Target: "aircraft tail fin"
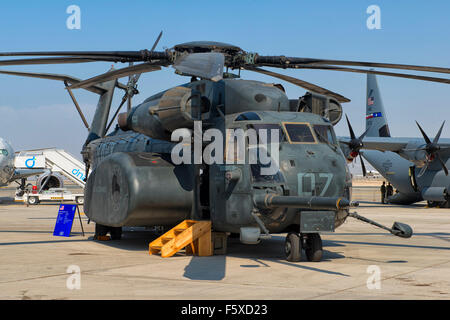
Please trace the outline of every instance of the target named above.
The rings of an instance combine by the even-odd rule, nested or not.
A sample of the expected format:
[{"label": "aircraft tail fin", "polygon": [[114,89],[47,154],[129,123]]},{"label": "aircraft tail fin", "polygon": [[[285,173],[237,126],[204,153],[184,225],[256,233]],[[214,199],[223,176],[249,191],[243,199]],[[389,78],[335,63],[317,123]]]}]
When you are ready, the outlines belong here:
[{"label": "aircraft tail fin", "polygon": [[366,117],[366,129],[369,128],[366,136],[371,137],[391,137],[389,127],[387,121],[387,115],[386,115],[377,82],[376,75],[372,74],[367,74],[367,84]]}]

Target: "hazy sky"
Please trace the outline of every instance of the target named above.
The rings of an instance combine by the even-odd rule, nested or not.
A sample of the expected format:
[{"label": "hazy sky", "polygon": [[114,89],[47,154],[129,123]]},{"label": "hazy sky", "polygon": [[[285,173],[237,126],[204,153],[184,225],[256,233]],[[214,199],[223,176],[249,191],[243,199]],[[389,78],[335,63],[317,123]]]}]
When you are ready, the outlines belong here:
[{"label": "hazy sky", "polygon": [[[258,52],[264,55],[274,55],[385,62],[450,67],[450,2],[445,0],[428,2],[363,0],[347,1],[177,1],[60,1],[2,1],[0,15],[0,51],[77,50],[138,50],[151,47],[160,30],[164,33],[157,49],[161,50],[179,43],[197,40],[210,40],[232,43],[248,51]],[[43,147],[62,147],[80,158],[79,152],[87,134],[61,82],[0,75],[0,135],[10,141],[16,150]],[[449,85],[398,78],[377,77],[393,136],[420,136],[414,120],[418,120],[429,135],[433,137],[442,121],[449,118],[450,89]],[[362,133],[364,129],[366,77],[362,74],[327,71],[286,70],[286,74],[293,75],[342,94],[351,99],[344,107],[357,133]],[[143,75],[139,83],[140,94],[133,99],[137,103],[157,92],[189,80],[174,74],[170,67],[162,71]],[[88,63],[73,65],[6,67],[1,69],[37,71],[68,74],[84,78],[107,71],[111,63]],[[89,120],[92,116],[98,98],[95,94],[78,90],[75,94]],[[381,10],[381,30],[369,30],[366,25],[368,5],[377,4]],[[81,8],[81,30],[69,30],[66,25],[68,6],[75,4]],[[304,94],[305,90],[283,82],[290,98],[296,98]],[[274,82],[278,81],[266,76],[243,72],[243,78]],[[342,121],[336,127],[337,135],[348,135],[346,124]],[[450,137],[450,122],[444,128],[442,137]],[[117,92],[113,108],[118,106],[122,93]]]}]

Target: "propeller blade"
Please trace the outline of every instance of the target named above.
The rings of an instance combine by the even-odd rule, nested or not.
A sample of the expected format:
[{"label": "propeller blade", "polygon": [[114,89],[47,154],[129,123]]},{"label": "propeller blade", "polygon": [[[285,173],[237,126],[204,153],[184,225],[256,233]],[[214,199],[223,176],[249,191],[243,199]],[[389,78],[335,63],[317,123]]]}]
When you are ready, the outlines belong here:
[{"label": "propeller blade", "polygon": [[[373,70],[359,69],[349,68],[334,66],[329,66],[325,65],[321,66],[313,65],[287,65],[282,67],[284,68],[307,69],[327,70],[349,72],[369,74],[374,74],[379,75],[396,77],[412,79],[435,82],[450,84],[450,79],[431,77],[415,75],[398,73],[378,71]],[[268,65],[271,67],[278,67],[275,65]]]},{"label": "propeller blade", "polygon": [[417,176],[418,177],[420,177],[424,174],[428,167],[429,163],[428,160],[424,166],[423,166],[421,170]]},{"label": "propeller blade", "polygon": [[411,70],[431,72],[442,73],[450,73],[450,68],[411,65],[386,63],[368,62],[355,61],[335,60],[322,59],[306,58],[288,57],[282,56],[257,56],[255,59],[255,64],[260,65],[276,65],[285,67],[289,67],[293,65],[300,65],[304,66],[313,65],[334,65],[357,66],[379,68],[399,69],[406,70]]},{"label": "propeller blade", "polygon": [[362,140],[363,140],[363,139],[366,135],[368,132],[370,128],[369,126],[362,135],[357,139]]},{"label": "propeller blade", "polygon": [[433,141],[433,144],[437,144],[441,134],[443,127],[445,123],[445,120],[444,120],[440,128]]},{"label": "propeller blade", "polygon": [[436,153],[436,155],[444,171],[446,176],[448,176],[448,172],[449,173],[447,168],[445,164],[441,158],[439,154],[440,153]]},{"label": "propeller blade", "polygon": [[296,78],[281,74],[266,70],[260,68],[250,67],[244,67],[245,70],[253,71],[256,72],[274,77],[291,83],[308,90],[321,94],[325,95],[330,96],[343,103],[352,101],[351,100],[341,95],[326,89],[305,81]]},{"label": "propeller blade", "polygon": [[69,87],[70,89],[83,88],[99,83],[127,76],[131,74],[139,73],[156,71],[161,69],[161,67],[150,63],[144,63],[136,65],[129,67],[123,68],[108,72],[80,82]]},{"label": "propeller blade", "polygon": [[208,52],[206,53],[194,53],[180,56],[179,58],[175,60],[173,66],[178,72],[186,75],[195,76],[206,79],[209,79],[213,81],[218,81],[223,78],[224,56],[222,53],[212,52]]},{"label": "propeller blade", "polygon": [[363,159],[360,153],[359,155],[361,164],[363,173],[364,178],[365,177],[367,172],[366,169]]},{"label": "propeller blade", "polygon": [[431,144],[431,141],[424,131],[421,127],[417,121],[415,121],[421,132],[423,136],[423,137],[427,144]]},{"label": "propeller blade", "polygon": [[349,130],[350,134],[350,138],[353,139],[357,138],[356,137],[353,130],[348,118],[346,114],[345,114]]}]

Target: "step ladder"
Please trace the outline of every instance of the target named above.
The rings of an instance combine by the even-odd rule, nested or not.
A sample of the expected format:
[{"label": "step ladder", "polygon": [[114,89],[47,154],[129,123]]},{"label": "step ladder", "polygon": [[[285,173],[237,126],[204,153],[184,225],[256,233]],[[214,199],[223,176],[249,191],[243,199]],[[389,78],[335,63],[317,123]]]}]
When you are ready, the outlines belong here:
[{"label": "step ladder", "polygon": [[213,255],[213,249],[211,233],[211,221],[205,221],[185,220],[149,244],[149,255],[160,253],[162,258],[170,257],[172,256],[185,247],[187,255],[191,254],[201,256],[209,256]]}]

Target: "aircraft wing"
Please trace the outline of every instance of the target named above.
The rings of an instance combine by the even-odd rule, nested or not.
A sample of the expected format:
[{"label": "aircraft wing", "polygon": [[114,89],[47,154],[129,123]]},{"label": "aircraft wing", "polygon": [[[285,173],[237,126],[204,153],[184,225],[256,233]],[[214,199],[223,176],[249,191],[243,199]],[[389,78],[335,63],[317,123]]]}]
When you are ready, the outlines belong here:
[{"label": "aircraft wing", "polygon": [[14,175],[12,176],[11,180],[13,181],[18,180],[23,178],[27,178],[31,176],[39,175],[47,171],[46,169],[15,169]]},{"label": "aircraft wing", "polygon": [[[401,152],[407,146],[410,141],[407,139],[402,138],[382,137],[365,137],[362,142],[363,144],[362,149],[374,150],[383,151]],[[339,143],[344,144],[350,142],[350,137],[339,137]]]},{"label": "aircraft wing", "polygon": [[408,141],[403,141],[395,139],[397,138],[385,137],[368,137],[364,139],[363,140],[363,145],[362,149],[385,151],[400,152],[404,149],[405,149],[408,144]]}]

